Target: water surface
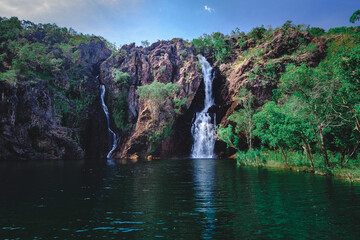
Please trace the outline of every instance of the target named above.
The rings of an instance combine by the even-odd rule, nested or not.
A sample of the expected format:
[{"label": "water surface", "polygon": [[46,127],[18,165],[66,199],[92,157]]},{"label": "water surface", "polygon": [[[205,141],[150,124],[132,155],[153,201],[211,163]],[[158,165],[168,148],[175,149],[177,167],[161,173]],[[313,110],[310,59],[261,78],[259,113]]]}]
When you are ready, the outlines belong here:
[{"label": "water surface", "polygon": [[288,171],[270,170],[260,168],[236,167],[236,163],[232,160],[196,159],[180,159],[178,160],[161,160],[134,163],[129,161],[111,162],[68,162],[52,161],[0,163],[0,239],[81,239],[85,238],[100,239],[152,239],[156,238],[179,239],[360,239],[360,186],[332,178]]}]

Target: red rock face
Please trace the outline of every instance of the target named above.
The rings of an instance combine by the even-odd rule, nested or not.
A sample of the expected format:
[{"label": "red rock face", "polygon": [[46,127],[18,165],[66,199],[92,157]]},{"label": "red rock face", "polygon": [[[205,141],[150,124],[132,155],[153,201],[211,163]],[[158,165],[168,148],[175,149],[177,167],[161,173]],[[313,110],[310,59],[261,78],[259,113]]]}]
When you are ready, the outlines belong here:
[{"label": "red rock face", "polygon": [[[82,120],[73,126],[73,116],[77,114],[75,102],[55,90],[48,88],[46,81],[38,81],[38,85],[32,86],[28,78],[15,86],[5,85],[0,88],[2,96],[0,104],[2,114],[0,128],[0,148],[3,158],[80,158],[86,156],[94,158],[105,157],[112,144],[108,141],[106,119],[101,108],[99,84],[106,84],[106,103],[109,109],[111,128],[118,134],[118,146],[112,157],[126,158],[132,156],[145,157],[150,154],[154,157],[186,157],[191,151],[192,137],[190,132],[193,114],[201,109],[203,98],[203,88],[200,64],[192,45],[180,39],[174,39],[170,41],[159,41],[146,48],[138,47],[133,44],[123,46],[118,53],[111,55],[111,51],[100,41],[92,41],[77,47],[80,53],[76,65],[80,70],[74,73],[79,81],[72,82],[67,71],[54,72],[52,80],[57,89],[68,92],[74,90],[79,95],[93,97],[93,102],[82,110]],[[266,41],[256,42],[250,38],[239,48],[235,38],[228,40],[233,50],[231,60],[225,64],[214,63],[216,74],[214,81],[213,92],[217,106],[210,109],[216,114],[217,122],[225,126],[230,123],[227,119],[235,109],[239,108],[236,98],[239,90],[244,87],[251,91],[256,97],[255,107],[259,107],[271,98],[273,89],[277,87],[278,81],[287,64],[292,63],[298,65],[305,63],[309,66],[316,66],[325,55],[326,45],[323,39],[313,38],[306,32],[299,32],[293,29],[275,31]],[[150,84],[156,80],[164,84],[171,83],[179,85],[178,92],[155,108],[153,102],[139,99],[137,91],[138,87]],[[55,99],[63,100],[69,108],[69,124],[64,124],[56,113]],[[275,67],[276,74],[272,77],[254,74],[250,79],[250,73],[263,71],[270,61]],[[114,121],[115,110],[123,110],[126,126],[117,127]],[[118,70],[129,75],[129,82],[123,83],[113,81]],[[310,51],[298,51],[300,45],[315,43],[317,47]],[[173,101],[175,98],[186,99],[183,106],[176,108]],[[121,109],[115,104],[120,96],[126,96]],[[224,144],[219,144],[218,152],[225,152]],[[213,53],[207,53],[207,57],[210,61],[214,59]]]},{"label": "red rock face", "polygon": [[[123,138],[118,148],[114,153],[114,157],[126,158],[134,154],[143,157],[149,154],[165,156],[174,156],[178,154],[176,146],[183,143],[176,141],[173,136],[176,131],[174,125],[178,120],[190,107],[201,82],[201,69],[197,63],[198,61],[192,46],[186,46],[182,39],[174,39],[170,41],[160,41],[153,44],[149,48],[135,47],[134,44],[125,46],[121,49],[122,54],[116,55],[103,63],[101,67],[101,76],[110,90],[110,94],[109,101],[113,101],[118,94],[127,94],[128,98],[128,110],[129,116],[128,120],[131,124],[126,133],[127,137]],[[183,107],[175,110],[174,106],[171,101],[162,104],[158,110],[154,112],[152,102],[143,100],[139,102],[136,90],[139,86],[151,84],[155,80],[165,84],[172,83],[179,85],[181,89],[171,98],[187,99]],[[126,88],[119,87],[113,80],[115,76],[115,71],[120,71],[128,73],[131,79],[130,87]],[[161,129],[170,129],[170,135],[165,139],[161,136],[161,141],[151,141],[152,134],[156,133],[162,136]]]},{"label": "red rock face", "polygon": [[[255,107],[260,107],[270,99],[272,95],[272,90],[278,87],[278,83],[281,73],[285,72],[285,68],[287,64],[292,63],[296,65],[300,65],[304,63],[311,67],[317,66],[320,61],[325,55],[326,45],[323,39],[313,38],[306,32],[300,32],[290,28],[286,32],[281,29],[274,32],[268,41],[264,41],[257,44],[251,39],[245,42],[242,47],[238,49],[234,48],[234,57],[232,62],[218,66],[218,76],[220,83],[216,95],[218,99],[218,104],[224,106],[227,110],[221,119],[221,124],[226,127],[229,123],[228,118],[234,111],[237,108],[241,107],[236,100],[237,94],[240,89],[244,87],[252,92],[256,98]],[[256,72],[262,72],[270,61],[275,66],[276,76],[272,77],[264,76],[255,74],[251,80],[248,74]],[[313,51],[298,51],[300,44],[306,45],[313,42],[319,46]]]},{"label": "red rock face", "polygon": [[[118,94],[126,93],[128,97],[128,109],[130,126],[126,132],[122,134],[122,139],[114,156],[124,158],[134,154],[144,157],[150,153],[155,156],[170,157],[174,156],[179,157],[189,156],[192,140],[190,132],[192,117],[197,105],[203,100],[201,96],[201,68],[195,55],[195,51],[191,45],[187,46],[182,39],[174,39],[170,41],[158,41],[147,48],[137,47],[133,44],[124,46],[120,53],[106,60],[101,67],[101,77],[110,90],[109,102],[113,101]],[[251,39],[245,42],[241,48],[237,47],[236,40],[232,39],[233,51],[231,62],[220,65],[216,62],[214,63],[217,73],[214,83],[214,95],[217,106],[211,109],[217,116],[217,122],[225,126],[229,123],[227,119],[238,106],[236,99],[239,89],[245,87],[253,93],[257,99],[256,103],[259,107],[271,98],[273,89],[277,87],[280,74],[285,71],[285,66],[290,63],[298,65],[304,62],[310,66],[316,66],[324,55],[325,43],[321,40],[312,37],[306,32],[300,32],[290,28],[286,31],[282,30],[275,31],[269,40],[258,43]],[[164,83],[170,82],[180,85],[180,91],[173,98],[188,99],[180,112],[176,113],[173,104],[165,102],[155,114],[152,110],[152,101],[139,101],[136,89],[140,86],[150,84],[155,80]],[[250,79],[248,75],[256,70],[262,71],[271,60],[276,67],[277,75],[272,78],[260,76]],[[115,76],[115,71],[127,72],[131,78],[131,86],[125,89],[118,86],[113,80]],[[311,53],[307,52],[292,55],[301,44],[308,44],[312,42],[316,43],[319,47]],[[171,134],[154,143],[150,140],[154,131],[161,135],[160,129],[171,128]],[[209,58],[213,59],[210,53]]]}]

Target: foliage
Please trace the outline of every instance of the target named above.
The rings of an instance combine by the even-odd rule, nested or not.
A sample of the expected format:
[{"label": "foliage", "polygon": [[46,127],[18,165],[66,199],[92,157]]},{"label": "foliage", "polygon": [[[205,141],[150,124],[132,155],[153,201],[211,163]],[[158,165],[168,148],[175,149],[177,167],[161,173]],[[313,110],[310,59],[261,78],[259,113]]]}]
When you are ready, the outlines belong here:
[{"label": "foliage", "polygon": [[216,133],[217,138],[221,140],[227,144],[227,149],[229,149],[231,147],[237,149],[239,149],[239,138],[238,136],[234,134],[233,127],[230,123],[225,129],[220,123]]},{"label": "foliage", "polygon": [[238,42],[238,46],[241,48],[244,44],[246,42],[246,38],[244,37],[243,37],[239,39]]},{"label": "foliage", "polygon": [[231,50],[229,44],[225,41],[225,37],[222,33],[216,32],[211,35],[204,35],[204,36],[197,39],[193,39],[192,43],[194,44],[195,49],[199,52],[209,52],[207,53],[213,52],[216,60],[222,63],[227,61],[230,56],[231,52]]},{"label": "foliage", "polygon": [[325,30],[321,28],[317,27],[312,27],[308,29],[307,29],[311,35],[315,37],[319,37],[325,34]]},{"label": "foliage", "polygon": [[16,72],[17,79],[23,75],[26,79],[35,77],[45,79],[50,79],[54,71],[58,72],[62,70],[70,70],[78,60],[79,54],[78,46],[83,43],[88,43],[90,40],[107,42],[104,38],[87,35],[79,34],[72,29],[63,28],[59,27],[55,24],[35,24],[29,21],[21,21],[15,17],[9,19],[5,18],[0,18],[0,74],[10,80],[15,84],[14,73]]},{"label": "foliage", "polygon": [[16,84],[17,72],[18,71],[12,70],[8,70],[8,71],[1,73],[0,74],[0,81],[5,81],[11,84],[11,85],[15,85]]},{"label": "foliage", "polygon": [[67,126],[69,123],[68,118],[69,120],[69,106],[68,102],[64,100],[64,99],[59,96],[56,96],[55,99],[55,109],[57,114],[60,118],[61,124],[65,126]]},{"label": "foliage", "polygon": [[114,81],[120,85],[122,87],[129,87],[130,83],[130,81],[131,79],[129,74],[121,71],[117,71],[116,70],[115,75]]},{"label": "foliage", "polygon": [[233,124],[230,124],[225,128],[220,125],[217,131],[217,137],[223,141],[227,144],[227,148],[231,147],[239,150],[240,146],[239,145],[239,133],[244,133],[246,140],[248,146],[250,150],[253,148],[253,131],[255,126],[253,117],[256,112],[256,110],[253,105],[255,98],[251,92],[244,88],[241,88],[238,94],[237,100],[242,108],[238,110],[233,112],[227,119]]},{"label": "foliage", "polygon": [[336,27],[334,28],[330,28],[327,33],[327,34],[331,35],[344,34],[349,30],[345,27]]},{"label": "foliage", "polygon": [[358,10],[356,10],[352,15],[350,18],[350,22],[353,23],[355,23],[355,21],[359,21],[360,19],[360,9]]},{"label": "foliage", "polygon": [[236,99],[243,108],[233,112],[229,117],[228,120],[234,122],[236,122],[235,133],[238,134],[241,132],[245,133],[246,139],[247,144],[250,150],[253,148],[253,134],[254,126],[255,126],[253,117],[256,112],[256,110],[253,105],[254,104],[255,96],[249,91],[245,88],[240,89],[240,90]]},{"label": "foliage", "polygon": [[254,41],[259,41],[263,38],[266,31],[266,30],[263,25],[260,27],[256,27],[254,28],[247,34],[249,38],[256,40]]},{"label": "foliage", "polygon": [[291,20],[287,20],[282,26],[283,29],[294,28],[295,26]]},{"label": "foliage", "polygon": [[[318,169],[322,168],[331,171],[330,167],[339,166],[349,166],[351,162],[356,162],[360,152],[360,67],[360,36],[358,27],[342,27],[330,29],[327,34],[338,36],[329,39],[322,28],[307,28],[311,35],[327,39],[327,54],[317,67],[310,67],[305,64],[300,65],[288,64],[285,73],[280,76],[281,67],[275,61],[269,60],[262,62],[260,51],[257,46],[243,53],[243,57],[253,57],[258,63],[248,72],[250,79],[279,79],[278,89],[273,89],[273,100],[265,104],[258,113],[254,113],[252,121],[255,128],[251,128],[251,124],[246,127],[246,115],[246,105],[234,111],[229,118],[230,123],[226,128],[218,127],[217,136],[230,146],[239,150],[239,137],[248,135],[247,142],[249,138],[249,128],[255,137],[261,141],[261,149],[251,150],[250,145],[248,152],[239,152],[238,156],[246,161],[258,164],[264,164],[271,151],[262,149],[271,149],[274,153],[274,162],[282,162],[289,166],[305,166]],[[292,45],[300,52],[313,54],[318,51],[318,45],[312,42],[308,44],[305,39],[300,39]],[[291,22],[287,22],[281,29],[289,29],[294,27]],[[254,109],[254,104],[249,108]],[[251,33],[252,37],[257,34]]]},{"label": "foliage", "polygon": [[159,143],[169,137],[172,131],[173,123],[174,122],[167,122],[167,123],[163,125],[158,127],[159,128],[155,130],[151,130],[148,134],[148,138],[147,140],[150,147],[150,150],[147,152],[151,153],[154,152],[155,149],[158,144]]},{"label": "foliage", "polygon": [[19,51],[16,58],[13,59],[13,65],[14,69],[18,69],[21,74],[28,75],[32,72],[37,72],[44,73],[46,74],[50,72],[51,68],[45,45],[41,43],[34,43],[32,44],[23,46]]},{"label": "foliage", "polygon": [[175,109],[174,109],[176,113],[181,113],[181,112],[186,105],[186,103],[188,99],[187,97],[186,97],[182,99],[176,98],[174,99],[174,103]]},{"label": "foliage", "polygon": [[153,81],[151,84],[138,87],[137,92],[139,95],[139,100],[146,99],[146,100],[150,100],[155,103],[160,103],[171,97],[178,91],[179,91],[180,87],[179,85],[171,83],[164,84],[157,81]]},{"label": "foliage", "polygon": [[115,99],[112,104],[112,116],[114,120],[115,124],[117,128],[124,132],[128,127],[128,107],[127,94],[120,94],[116,96]]},{"label": "foliage", "polygon": [[245,36],[245,33],[241,31],[240,30],[237,26],[234,31],[233,29],[231,32],[231,35],[229,35],[233,38],[237,38]]}]

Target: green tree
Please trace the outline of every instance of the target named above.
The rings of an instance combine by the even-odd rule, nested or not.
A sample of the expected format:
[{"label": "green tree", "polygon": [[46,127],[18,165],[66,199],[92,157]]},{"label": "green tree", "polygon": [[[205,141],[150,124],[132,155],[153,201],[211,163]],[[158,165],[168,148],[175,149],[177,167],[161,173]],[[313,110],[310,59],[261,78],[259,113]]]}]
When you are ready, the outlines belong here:
[{"label": "green tree", "polygon": [[16,57],[13,61],[14,69],[18,69],[22,74],[28,75],[28,74],[36,72],[47,73],[51,70],[51,67],[46,48],[44,44],[40,43],[34,43],[32,44],[23,46],[19,51]]},{"label": "green tree", "polygon": [[270,101],[264,105],[261,111],[254,115],[254,121],[256,125],[256,129],[254,131],[254,135],[260,138],[263,144],[265,144],[276,149],[280,149],[285,161],[287,161],[287,157],[285,149],[298,149],[302,145],[307,153],[311,166],[314,167],[314,164],[311,146],[311,142],[313,138],[313,133],[309,127],[307,122],[294,116],[294,112],[292,108],[292,103],[281,106],[272,101]]},{"label": "green tree", "polygon": [[262,39],[263,38],[266,31],[266,30],[263,25],[260,27],[256,27],[254,28],[247,34],[250,39],[255,39],[253,40],[258,41]]},{"label": "green tree", "polygon": [[231,50],[229,44],[225,41],[225,37],[222,33],[216,32],[211,35],[212,36],[206,35],[204,33],[204,36],[197,39],[193,39],[192,43],[193,43],[195,48],[198,52],[213,53],[216,60],[222,63],[228,60],[229,56],[230,58]]},{"label": "green tree", "polygon": [[255,96],[249,91],[245,88],[241,88],[239,92],[238,96],[236,99],[243,108],[233,112],[229,117],[228,120],[236,123],[235,131],[236,135],[242,132],[246,135],[246,140],[249,150],[253,150],[253,131],[255,126],[253,117],[256,112],[256,108],[253,105],[255,98]]},{"label": "green tree", "polygon": [[163,107],[172,106],[173,102],[172,99],[176,92],[180,91],[180,86],[176,84],[170,83],[166,83],[168,84],[161,83],[155,80],[151,84],[138,87],[137,92],[139,96],[139,100],[151,101],[150,107],[154,116],[158,116],[161,107]]},{"label": "green tree", "polygon": [[233,127],[230,123],[225,129],[221,124],[220,124],[218,128],[217,127],[216,137],[221,140],[227,144],[227,149],[229,149],[231,147],[237,150],[241,150],[239,148],[239,138],[238,136],[234,134]]},{"label": "green tree", "polygon": [[329,67],[324,65],[322,70],[307,67],[304,64],[298,67],[291,65],[287,65],[287,71],[280,79],[281,90],[285,92],[288,95],[292,95],[292,100],[294,103],[294,107],[293,111],[297,113],[298,118],[310,123],[310,127],[318,134],[319,138],[320,149],[323,155],[325,165],[329,167],[330,166],[328,157],[325,137],[325,133],[329,127],[333,126],[335,122],[335,118],[332,111],[333,101],[338,89],[338,85],[330,80],[331,78],[329,71],[324,68]]},{"label": "green tree", "polygon": [[113,113],[112,116],[114,120],[115,124],[117,128],[121,129],[121,131],[125,131],[127,129],[128,125],[128,103],[127,99],[128,95],[126,94],[118,94],[112,104]]},{"label": "green tree", "polygon": [[115,76],[114,81],[120,85],[122,87],[126,87],[127,89],[130,85],[130,81],[131,79],[129,74],[125,72],[120,71],[116,71],[115,74]]},{"label": "green tree", "polygon": [[352,15],[350,18],[350,22],[353,23],[355,23],[355,21],[359,21],[360,19],[360,9],[358,10],[356,10]]}]

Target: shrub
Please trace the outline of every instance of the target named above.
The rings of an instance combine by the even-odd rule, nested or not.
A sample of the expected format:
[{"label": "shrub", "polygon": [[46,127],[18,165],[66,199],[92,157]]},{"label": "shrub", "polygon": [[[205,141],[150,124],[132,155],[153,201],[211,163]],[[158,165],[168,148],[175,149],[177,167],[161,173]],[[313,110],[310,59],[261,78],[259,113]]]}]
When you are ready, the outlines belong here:
[{"label": "shrub", "polygon": [[188,99],[187,97],[186,97],[182,99],[176,98],[174,100],[175,112],[178,113],[179,113],[186,104],[186,103]]},{"label": "shrub", "polygon": [[330,28],[327,33],[327,34],[331,35],[344,34],[347,32],[347,28],[344,26],[340,27]]},{"label": "shrub", "polygon": [[258,41],[262,39],[266,31],[266,30],[263,25],[260,27],[256,27],[254,28],[247,34],[249,38],[254,39],[256,41]]},{"label": "shrub", "polygon": [[127,108],[128,110],[127,94],[118,94],[112,104],[113,113],[112,116],[114,120],[116,127],[124,131],[127,129],[128,125],[128,113]]},{"label": "shrub", "polygon": [[17,81],[17,77],[16,73],[18,73],[14,70],[9,70],[3,73],[0,73],[0,80],[2,81],[6,81],[12,85],[15,85]]},{"label": "shrub", "polygon": [[192,41],[197,52],[213,52],[216,60],[222,63],[226,61],[229,57],[231,53],[231,50],[229,44],[225,42],[225,37],[222,33],[216,32],[211,35],[212,36],[206,35],[203,36],[205,37],[201,37]]},{"label": "shrub", "polygon": [[312,42],[310,43],[306,46],[305,51],[308,52],[312,53],[316,51],[317,49],[318,51],[318,45],[315,43]]},{"label": "shrub", "polygon": [[130,75],[128,73],[120,71],[116,71],[115,74],[115,76],[114,81],[119,84],[119,85],[124,87],[128,87],[130,83]]},{"label": "shrub", "polygon": [[153,81],[150,85],[146,85],[138,87],[137,92],[139,95],[139,100],[146,99],[150,100],[155,103],[159,103],[163,102],[168,98],[175,94],[180,88],[180,86],[176,84],[170,83],[165,84],[157,81]]},{"label": "shrub", "polygon": [[321,28],[317,27],[310,27],[312,28],[308,29],[309,33],[313,36],[315,37],[319,37],[325,34],[325,30]]}]

